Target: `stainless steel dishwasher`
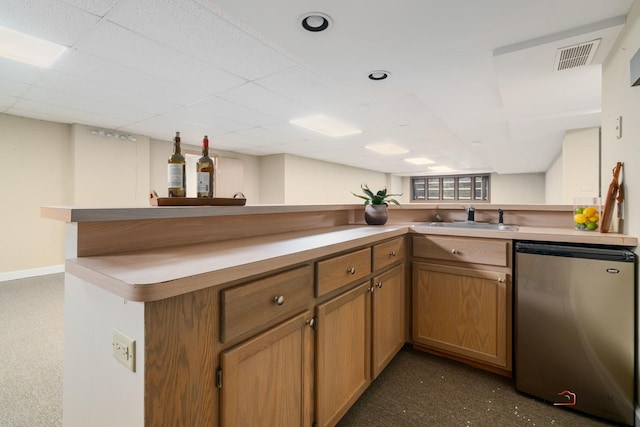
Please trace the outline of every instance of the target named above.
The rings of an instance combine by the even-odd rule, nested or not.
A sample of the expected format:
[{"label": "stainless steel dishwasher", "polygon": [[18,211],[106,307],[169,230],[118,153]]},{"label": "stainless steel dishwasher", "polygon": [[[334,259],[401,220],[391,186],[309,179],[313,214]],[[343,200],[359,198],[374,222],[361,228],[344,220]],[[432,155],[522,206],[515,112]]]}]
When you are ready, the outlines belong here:
[{"label": "stainless steel dishwasher", "polygon": [[634,424],[636,319],[635,311],[636,257],[630,250],[521,242],[515,242],[515,374],[517,389],[559,406],[570,408],[628,425]]}]

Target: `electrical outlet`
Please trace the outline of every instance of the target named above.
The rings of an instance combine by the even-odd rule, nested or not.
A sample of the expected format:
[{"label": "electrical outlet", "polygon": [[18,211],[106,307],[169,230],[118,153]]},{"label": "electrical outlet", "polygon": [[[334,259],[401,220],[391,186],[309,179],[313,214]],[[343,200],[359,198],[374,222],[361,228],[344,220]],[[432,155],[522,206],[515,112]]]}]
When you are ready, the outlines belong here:
[{"label": "electrical outlet", "polygon": [[133,372],[135,372],[135,341],[117,329],[113,329],[112,348],[114,358],[120,362]]}]

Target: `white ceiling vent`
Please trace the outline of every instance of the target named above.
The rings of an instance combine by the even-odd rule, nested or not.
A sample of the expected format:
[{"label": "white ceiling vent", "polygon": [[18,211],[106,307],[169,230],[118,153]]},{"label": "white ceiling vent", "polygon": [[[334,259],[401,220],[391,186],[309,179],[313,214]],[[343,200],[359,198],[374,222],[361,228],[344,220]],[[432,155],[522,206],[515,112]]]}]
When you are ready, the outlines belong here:
[{"label": "white ceiling vent", "polygon": [[601,39],[597,39],[588,42],[561,48],[558,49],[556,54],[554,70],[558,71],[585,66],[590,64],[592,61]]}]

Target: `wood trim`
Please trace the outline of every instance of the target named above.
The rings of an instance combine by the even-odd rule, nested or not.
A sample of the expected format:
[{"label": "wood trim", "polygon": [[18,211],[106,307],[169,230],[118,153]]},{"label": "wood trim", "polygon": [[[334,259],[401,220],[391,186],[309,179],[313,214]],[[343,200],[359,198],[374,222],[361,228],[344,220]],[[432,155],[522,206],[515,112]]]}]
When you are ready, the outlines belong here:
[{"label": "wood trim", "polygon": [[78,224],[78,244],[77,251],[79,257],[115,254],[160,248],[246,238],[296,231],[305,231],[348,224],[348,213],[341,211],[287,214],[247,215],[220,217],[203,217],[176,219],[132,220],[105,222],[82,222]]},{"label": "wood trim", "polygon": [[215,381],[215,363],[217,352],[215,329],[217,321],[217,292],[212,288],[171,298],[145,304],[145,345],[144,354],[145,396],[144,403],[145,425],[199,425],[216,426],[218,418],[216,400],[217,392]]}]

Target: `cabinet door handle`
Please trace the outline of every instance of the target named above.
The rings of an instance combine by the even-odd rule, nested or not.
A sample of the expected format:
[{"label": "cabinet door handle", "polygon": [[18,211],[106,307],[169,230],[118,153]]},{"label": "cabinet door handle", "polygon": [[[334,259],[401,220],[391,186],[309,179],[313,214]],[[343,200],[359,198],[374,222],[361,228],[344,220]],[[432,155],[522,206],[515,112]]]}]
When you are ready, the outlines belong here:
[{"label": "cabinet door handle", "polygon": [[459,255],[459,251],[455,248],[451,249],[451,254],[457,255],[458,253]]},{"label": "cabinet door handle", "polygon": [[273,300],[275,304],[280,306],[284,304],[284,296],[280,295],[279,296],[275,296]]},{"label": "cabinet door handle", "polygon": [[498,283],[504,283],[505,281],[506,280],[502,277],[499,277],[497,280]]},{"label": "cabinet door handle", "polygon": [[395,257],[397,255],[397,251],[392,251],[388,254],[392,257]]},{"label": "cabinet door handle", "polygon": [[352,275],[354,275],[356,270],[355,267],[351,267],[347,269],[347,272],[351,274]]},{"label": "cabinet door handle", "polygon": [[375,288],[375,286],[371,286],[369,289],[369,292],[372,293],[374,292]]},{"label": "cabinet door handle", "polygon": [[378,282],[377,284],[376,282],[376,286],[379,288],[382,288],[383,284],[382,282]]}]

